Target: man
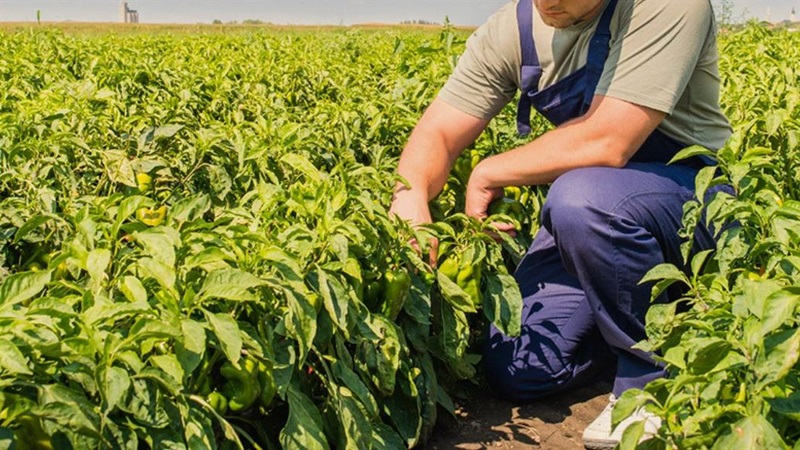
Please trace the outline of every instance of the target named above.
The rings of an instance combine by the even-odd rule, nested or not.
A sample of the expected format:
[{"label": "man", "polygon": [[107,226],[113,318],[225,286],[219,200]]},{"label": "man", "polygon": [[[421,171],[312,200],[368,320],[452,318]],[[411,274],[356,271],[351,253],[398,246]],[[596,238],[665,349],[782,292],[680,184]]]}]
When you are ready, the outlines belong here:
[{"label": "man", "polygon": [[[415,224],[431,221],[427,203],[439,193],[457,156],[477,138],[494,116],[522,89],[518,110],[518,127],[526,133],[532,107],[557,126],[521,147],[482,160],[473,171],[466,190],[466,214],[479,219],[486,218],[489,203],[502,195],[504,186],[551,184],[541,215],[541,229],[515,274],[524,298],[522,335],[512,339],[492,328],[484,361],[487,377],[498,395],[517,401],[528,401],[590,381],[608,364],[617,365],[612,400],[629,388],[638,388],[666,374],[648,353],[631,348],[645,337],[644,322],[652,286],[638,284],[647,270],[664,261],[682,266],[679,234],[683,203],[692,198],[697,170],[712,161],[698,157],[676,164],[666,164],[678,150],[690,145],[720,149],[732,131],[719,106],[719,81],[714,20],[709,0],[518,0],[504,6],[471,36],[454,72],[414,129],[397,167],[410,186],[396,188],[391,212]],[[611,435],[609,407],[584,433],[584,444],[595,449],[615,445],[624,426]],[[702,228],[695,237],[695,249],[713,247],[713,234]]]}]

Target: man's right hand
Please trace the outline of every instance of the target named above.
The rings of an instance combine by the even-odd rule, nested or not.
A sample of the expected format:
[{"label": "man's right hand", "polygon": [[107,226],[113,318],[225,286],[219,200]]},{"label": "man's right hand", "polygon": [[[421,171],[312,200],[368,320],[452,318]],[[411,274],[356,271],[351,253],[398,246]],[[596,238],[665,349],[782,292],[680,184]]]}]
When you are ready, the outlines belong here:
[{"label": "man's right hand", "polygon": [[[473,143],[488,124],[488,120],[475,117],[463,112],[436,97],[427,109],[411,134],[400,158],[398,172],[410,185],[397,185],[390,210],[391,213],[415,226],[426,224],[432,221],[428,203],[444,186],[453,163],[463,150]],[[432,243],[431,265],[436,263],[436,244]]]},{"label": "man's right hand", "polygon": [[399,218],[408,222],[413,226],[430,223],[432,220],[426,197],[424,194],[421,195],[402,185],[398,185],[393,196],[392,202],[389,213],[395,215]]},{"label": "man's right hand", "polygon": [[[424,195],[417,195],[411,190],[404,186],[399,184],[395,191],[390,209],[390,214],[394,215],[414,226],[431,223],[432,219],[428,205],[427,200]],[[429,264],[434,267],[437,265],[438,247],[438,241],[434,239],[429,240],[430,247],[429,256]],[[421,255],[422,251],[417,242],[413,240],[412,245]]]}]

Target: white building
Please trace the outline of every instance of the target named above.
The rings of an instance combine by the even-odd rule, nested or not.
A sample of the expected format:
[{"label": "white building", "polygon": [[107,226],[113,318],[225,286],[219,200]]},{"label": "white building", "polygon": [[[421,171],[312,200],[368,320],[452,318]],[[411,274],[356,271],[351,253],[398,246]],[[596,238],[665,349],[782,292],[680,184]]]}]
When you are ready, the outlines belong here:
[{"label": "white building", "polygon": [[119,16],[120,22],[125,23],[138,23],[139,19],[138,10],[133,10],[128,8],[128,3],[123,1],[119,5]]}]

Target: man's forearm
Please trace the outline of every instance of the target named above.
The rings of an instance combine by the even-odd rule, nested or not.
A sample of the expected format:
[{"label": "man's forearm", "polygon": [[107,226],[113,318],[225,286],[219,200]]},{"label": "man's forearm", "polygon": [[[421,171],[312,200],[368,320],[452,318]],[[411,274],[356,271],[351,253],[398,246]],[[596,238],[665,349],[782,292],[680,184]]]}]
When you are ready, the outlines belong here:
[{"label": "man's forearm", "polygon": [[398,185],[395,191],[396,195],[413,195],[427,202],[437,195],[446,181],[450,169],[455,158],[449,153],[443,140],[437,135],[426,130],[414,130],[403,152],[398,165],[398,174],[408,182],[409,186]]},{"label": "man's forearm", "polygon": [[431,104],[411,134],[399,162],[398,173],[410,183],[410,189],[399,186],[396,195],[410,195],[426,202],[432,199],[440,192],[446,181],[450,170],[458,155],[475,140],[487,125],[489,121],[470,116],[458,110],[437,98]]},{"label": "man's forearm", "polygon": [[538,185],[552,182],[563,173],[577,168],[594,166],[623,167],[664,117],[664,113],[629,104],[618,100],[597,96],[590,110],[585,116],[575,119],[521,147],[488,158],[480,163],[473,172],[474,181],[484,188],[494,188],[512,185]]},{"label": "man's forearm", "polygon": [[563,173],[576,168],[591,166],[622,166],[625,161],[606,148],[609,144],[603,139],[586,139],[578,129],[560,128],[549,132],[524,146],[487,158],[478,165],[473,172],[472,177],[487,189],[507,186],[536,185],[550,183]]}]

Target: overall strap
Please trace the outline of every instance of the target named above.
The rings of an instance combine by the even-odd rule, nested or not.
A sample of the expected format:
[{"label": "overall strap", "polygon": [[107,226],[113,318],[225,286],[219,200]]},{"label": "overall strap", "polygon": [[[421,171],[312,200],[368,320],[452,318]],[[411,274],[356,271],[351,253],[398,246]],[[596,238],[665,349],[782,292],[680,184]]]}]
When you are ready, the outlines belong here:
[{"label": "overall strap", "polygon": [[586,110],[591,104],[597,86],[601,78],[605,63],[609,55],[611,34],[610,31],[610,23],[616,7],[617,0],[610,0],[604,11],[598,24],[595,33],[590,42],[589,47],[586,67],[587,75],[586,91],[584,93],[584,106]]},{"label": "overall strap", "polygon": [[531,102],[528,93],[537,91],[540,77],[542,73],[533,38],[533,0],[519,0],[516,9],[521,48],[522,63],[521,68],[521,92],[517,109],[517,128],[520,135],[528,135],[531,131],[530,124]]}]

